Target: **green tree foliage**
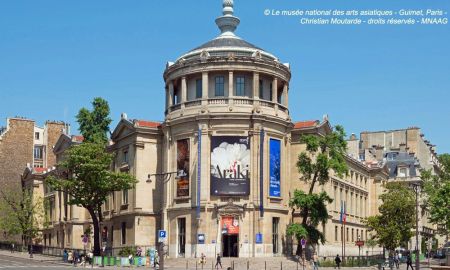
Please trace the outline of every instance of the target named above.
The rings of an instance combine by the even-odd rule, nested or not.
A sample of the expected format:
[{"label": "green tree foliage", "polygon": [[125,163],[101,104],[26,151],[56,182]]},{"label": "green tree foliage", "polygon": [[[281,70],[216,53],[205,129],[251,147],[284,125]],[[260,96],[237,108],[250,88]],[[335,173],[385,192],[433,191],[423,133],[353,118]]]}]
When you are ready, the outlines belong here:
[{"label": "green tree foliage", "polygon": [[57,165],[57,174],[50,176],[45,180],[54,189],[59,191],[66,192],[69,196],[68,204],[83,207],[89,212],[92,219],[94,231],[94,255],[100,255],[100,228],[99,223],[103,221],[101,207],[106,201],[108,196],[115,191],[127,190],[133,187],[137,180],[132,176],[126,173],[118,173],[111,171],[111,165],[114,159],[114,155],[106,151],[106,147],[108,126],[111,121],[109,117],[109,107],[107,102],[100,98],[95,98],[92,104],[94,108],[91,112],[83,107],[78,113],[77,117],[84,140],[82,144],[73,146],[66,151],[64,160]]},{"label": "green tree foliage", "polygon": [[0,200],[0,211],[3,215],[0,219],[0,229],[11,235],[23,235],[25,239],[31,240],[37,238],[39,230],[44,224],[44,203],[42,197],[35,197],[34,200],[32,192],[27,189],[21,190],[10,190],[0,189],[0,196],[2,200]]},{"label": "green tree foliage", "polygon": [[373,251],[374,247],[378,245],[377,239],[376,241],[375,239],[371,237],[372,238],[367,239],[365,243],[368,248],[371,248],[372,252],[373,255]]},{"label": "green tree foliage", "polygon": [[413,235],[411,228],[415,227],[415,193],[404,183],[392,182],[387,184],[386,185],[386,192],[385,192],[379,196],[383,203],[379,206],[379,215],[368,217],[366,223],[371,231],[375,232],[373,238],[377,241],[379,245],[383,246],[392,252],[396,248],[407,243]]},{"label": "green tree foliage", "polygon": [[114,156],[106,151],[103,145],[96,143],[84,143],[71,147],[66,153],[65,160],[57,165],[59,175],[51,176],[47,177],[46,181],[50,186],[56,190],[66,192],[69,196],[68,204],[84,207],[89,213],[93,221],[94,233],[94,252],[97,256],[100,252],[100,241],[99,234],[100,230],[99,223],[103,221],[101,207],[106,201],[111,192],[130,189],[137,182],[135,178],[129,174],[112,172],[110,169]]},{"label": "green tree foliage", "polygon": [[107,101],[97,96],[92,102],[93,110],[91,111],[85,108],[81,108],[77,116],[77,121],[79,124],[79,128],[86,142],[91,142],[107,144],[106,143],[108,139],[107,134],[109,130],[109,126],[112,120],[109,116],[110,112],[110,109]]},{"label": "green tree foliage", "polygon": [[[296,189],[289,203],[293,210],[292,214],[294,215],[296,209],[300,211],[300,215],[302,219],[302,223],[293,223],[288,226],[287,233],[296,237],[299,242],[302,237],[312,244],[324,243],[325,239],[323,234],[316,227],[321,223],[326,223],[329,218],[326,205],[333,201],[326,192],[314,193],[314,187],[317,185],[323,185],[329,181],[330,170],[334,171],[337,175],[341,176],[347,173],[347,167],[345,157],[347,144],[346,144],[344,128],[340,126],[336,126],[332,132],[324,136],[312,135],[303,135],[301,140],[306,146],[306,152],[299,153],[297,164],[298,171],[301,175],[301,179],[305,184],[309,185],[308,193]],[[296,254],[301,256],[302,250],[301,245],[298,245]]]},{"label": "green tree foliage", "polygon": [[450,228],[450,154],[443,154],[439,156],[440,167],[438,173],[432,176],[431,171],[424,171],[421,173],[422,177],[425,182],[425,191],[427,195],[427,207],[430,214],[429,220],[438,226],[439,230],[437,231],[442,235],[448,235]]}]

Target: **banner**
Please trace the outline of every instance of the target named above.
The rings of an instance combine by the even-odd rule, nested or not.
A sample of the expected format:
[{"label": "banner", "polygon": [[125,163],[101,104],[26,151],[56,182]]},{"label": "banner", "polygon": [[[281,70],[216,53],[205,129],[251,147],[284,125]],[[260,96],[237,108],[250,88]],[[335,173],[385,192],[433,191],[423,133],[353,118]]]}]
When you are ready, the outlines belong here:
[{"label": "banner", "polygon": [[274,197],[281,197],[280,186],[280,161],[280,148],[281,144],[280,140],[272,139],[270,139],[269,146],[269,158],[270,156],[269,175],[270,176],[269,183],[270,187],[269,188],[269,196]]},{"label": "banner", "polygon": [[177,188],[176,193],[177,197],[184,197],[189,196],[189,171],[190,163],[189,156],[190,158],[189,143],[189,139],[177,140],[177,173],[178,171]]},{"label": "banner", "polygon": [[222,233],[225,234],[239,234],[239,221],[237,217],[228,216],[224,216],[223,218],[222,216]]},{"label": "banner", "polygon": [[249,137],[227,136],[213,136],[211,139],[211,166],[210,170],[211,186],[211,195],[219,196],[223,195],[230,196],[242,196],[249,195],[250,191],[250,150]]}]

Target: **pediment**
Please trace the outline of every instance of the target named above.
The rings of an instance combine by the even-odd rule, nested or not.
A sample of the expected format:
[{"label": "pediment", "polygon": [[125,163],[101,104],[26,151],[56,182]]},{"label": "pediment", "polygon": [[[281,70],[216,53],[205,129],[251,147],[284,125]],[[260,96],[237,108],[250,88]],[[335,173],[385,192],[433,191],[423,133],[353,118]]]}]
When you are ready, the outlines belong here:
[{"label": "pediment", "polygon": [[113,132],[111,136],[111,138],[113,141],[117,141],[124,137],[125,137],[134,132],[135,130],[133,123],[128,120],[124,119],[121,119],[121,120],[116,127]]}]

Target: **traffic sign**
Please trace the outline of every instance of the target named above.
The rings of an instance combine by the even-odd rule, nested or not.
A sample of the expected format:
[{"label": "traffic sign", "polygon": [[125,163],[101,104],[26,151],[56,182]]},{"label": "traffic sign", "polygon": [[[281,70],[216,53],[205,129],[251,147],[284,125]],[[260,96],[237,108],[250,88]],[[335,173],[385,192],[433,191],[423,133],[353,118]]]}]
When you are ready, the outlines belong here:
[{"label": "traffic sign", "polygon": [[361,247],[359,246],[364,246],[364,241],[357,241],[356,240],[355,245]]},{"label": "traffic sign", "polygon": [[164,242],[164,241],[167,237],[167,232],[164,230],[159,230],[158,233],[159,242]]}]

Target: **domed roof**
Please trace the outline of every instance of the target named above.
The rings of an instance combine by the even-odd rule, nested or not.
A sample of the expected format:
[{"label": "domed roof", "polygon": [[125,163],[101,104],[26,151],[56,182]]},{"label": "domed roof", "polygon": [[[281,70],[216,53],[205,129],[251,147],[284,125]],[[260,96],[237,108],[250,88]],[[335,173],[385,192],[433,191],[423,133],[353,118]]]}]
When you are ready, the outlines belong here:
[{"label": "domed roof", "polygon": [[231,53],[238,55],[246,55],[251,56],[258,51],[264,58],[279,61],[275,56],[252,44],[237,36],[234,32],[239,24],[241,20],[233,15],[233,0],[223,0],[223,15],[217,18],[215,21],[221,32],[219,36],[191,50],[177,59],[177,61],[181,59],[187,59],[199,56],[204,52],[208,52],[210,55],[221,56]]}]

